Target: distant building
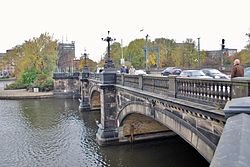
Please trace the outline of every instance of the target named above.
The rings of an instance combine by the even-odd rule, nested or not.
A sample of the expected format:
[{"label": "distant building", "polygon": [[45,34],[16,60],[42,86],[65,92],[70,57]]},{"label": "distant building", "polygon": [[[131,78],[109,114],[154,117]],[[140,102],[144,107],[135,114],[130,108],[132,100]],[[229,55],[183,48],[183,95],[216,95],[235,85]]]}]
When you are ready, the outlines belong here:
[{"label": "distant building", "polygon": [[237,54],[237,49],[224,49],[224,51],[220,50],[205,51],[206,53],[206,59],[204,65],[204,66],[208,67],[219,68],[226,65],[231,64],[231,61],[233,61],[233,57]]},{"label": "distant building", "polygon": [[3,74],[4,73],[10,75],[8,74],[13,74],[15,70],[15,68],[12,62],[11,63],[7,63],[3,60],[3,56],[4,57],[6,53],[0,53],[0,73]]},{"label": "distant building", "polygon": [[0,71],[2,71],[4,67],[3,56],[6,54],[4,53],[0,53]]},{"label": "distant building", "polygon": [[59,43],[58,46],[58,58],[57,67],[59,72],[72,72],[74,67],[75,51],[75,44],[72,40],[72,43]]}]

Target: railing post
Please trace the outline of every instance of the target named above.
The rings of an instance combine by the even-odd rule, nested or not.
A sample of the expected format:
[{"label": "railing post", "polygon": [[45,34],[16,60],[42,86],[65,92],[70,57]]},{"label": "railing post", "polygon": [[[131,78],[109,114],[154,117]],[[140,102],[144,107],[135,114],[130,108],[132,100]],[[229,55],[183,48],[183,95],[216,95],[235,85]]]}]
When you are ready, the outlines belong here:
[{"label": "railing post", "polygon": [[168,76],[169,80],[169,89],[170,95],[176,98],[178,89],[177,87],[176,76]]},{"label": "railing post", "polygon": [[231,90],[232,95],[232,99],[242,97],[250,96],[250,78],[242,77],[236,77],[238,78],[234,78],[230,81],[232,81],[232,92]]},{"label": "railing post", "polygon": [[124,74],[121,74],[121,85],[124,86]]},{"label": "railing post", "polygon": [[138,75],[139,81],[139,89],[143,90],[143,75]]}]

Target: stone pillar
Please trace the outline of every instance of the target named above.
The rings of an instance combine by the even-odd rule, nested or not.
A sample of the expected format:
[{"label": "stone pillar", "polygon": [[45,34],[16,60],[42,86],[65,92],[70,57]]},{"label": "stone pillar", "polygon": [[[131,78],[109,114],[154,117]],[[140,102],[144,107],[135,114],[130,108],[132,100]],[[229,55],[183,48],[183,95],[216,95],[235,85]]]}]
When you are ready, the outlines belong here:
[{"label": "stone pillar", "polygon": [[121,74],[121,82],[122,84],[120,85],[124,86],[124,74]]},{"label": "stone pillar", "polygon": [[250,96],[250,78],[244,77],[236,77],[238,78],[233,78],[232,81],[232,99],[242,97]]},{"label": "stone pillar", "polygon": [[116,71],[112,69],[104,69],[104,70],[100,75],[100,80],[102,84],[116,84]]},{"label": "stone pillar", "polygon": [[143,75],[138,75],[139,79],[139,89],[143,90]]},{"label": "stone pillar", "polygon": [[169,89],[170,95],[176,98],[177,93],[177,89],[176,76],[168,76],[169,80]]},{"label": "stone pillar", "polygon": [[99,145],[105,145],[112,144],[118,141],[118,132],[116,120],[117,111],[116,98],[116,92],[115,87],[114,85],[110,85],[104,84],[100,86],[101,90],[101,123],[98,124],[99,129],[96,135],[97,141]]},{"label": "stone pillar", "polygon": [[90,111],[89,97],[87,97],[87,87],[88,83],[86,79],[82,80],[81,81],[81,99],[79,99],[80,103],[79,107],[79,111],[83,112]]}]

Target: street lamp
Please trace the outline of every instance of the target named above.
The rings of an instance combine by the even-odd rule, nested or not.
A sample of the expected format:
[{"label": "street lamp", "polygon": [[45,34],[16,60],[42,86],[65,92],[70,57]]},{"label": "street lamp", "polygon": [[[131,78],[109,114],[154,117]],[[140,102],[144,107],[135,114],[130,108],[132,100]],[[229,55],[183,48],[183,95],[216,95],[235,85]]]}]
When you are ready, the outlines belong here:
[{"label": "street lamp", "polygon": [[88,54],[86,53],[86,49],[84,52],[85,53],[81,55],[84,56],[84,66],[82,74],[82,78],[80,79],[81,81],[81,98],[79,107],[79,111],[89,111],[90,109],[89,99],[85,96],[87,96],[87,90],[89,74],[89,69],[87,63],[87,58]]},{"label": "street lamp", "polygon": [[108,42],[107,55],[107,57],[105,57],[104,71],[106,69],[115,69],[115,66],[110,56],[110,42],[117,40],[114,38],[113,40],[109,35],[110,31],[108,31],[108,36],[106,38],[102,38],[102,40]]},{"label": "street lamp", "polygon": [[196,38],[198,39],[198,57],[199,69],[201,66],[200,53],[200,38]]},{"label": "street lamp", "polygon": [[147,33],[146,38],[146,40],[144,49],[145,59],[145,70],[147,73],[148,68],[147,64],[148,60],[148,50],[147,43],[149,35]]},{"label": "street lamp", "polygon": [[102,38],[102,40],[108,42],[107,55],[106,57],[105,55],[105,60],[104,69],[102,73],[100,75],[100,79],[102,84],[115,84],[116,82],[116,73],[115,66],[111,58],[110,53],[110,42],[115,41],[115,39],[111,38],[109,35],[110,31],[108,31],[108,36],[106,38]]},{"label": "street lamp", "polygon": [[84,54],[81,55],[84,57],[84,66],[82,74],[82,79],[85,80],[89,78],[89,69],[87,64],[87,60],[88,54],[86,52],[86,48],[84,51]]}]

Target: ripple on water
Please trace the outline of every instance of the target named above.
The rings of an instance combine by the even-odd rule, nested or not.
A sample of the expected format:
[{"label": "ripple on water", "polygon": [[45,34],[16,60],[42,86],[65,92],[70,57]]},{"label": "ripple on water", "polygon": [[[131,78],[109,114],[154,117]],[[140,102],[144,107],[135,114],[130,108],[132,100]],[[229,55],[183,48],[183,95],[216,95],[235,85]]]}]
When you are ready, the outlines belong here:
[{"label": "ripple on water", "polygon": [[[97,128],[95,120],[100,118],[100,113],[96,112],[78,113],[79,101],[60,99],[40,99],[38,100],[28,100],[12,101],[0,100],[0,167],[16,167],[39,166],[53,167],[58,166],[82,167],[97,166],[117,166],[121,167],[126,166],[149,166],[152,164],[166,166],[163,162],[171,156],[172,154],[178,158],[177,162],[179,163],[181,158],[185,160],[195,161],[195,159],[188,158],[186,159],[176,154],[175,148],[185,150],[182,143],[179,147],[180,142],[168,142],[162,145],[136,145],[131,148],[131,145],[110,147],[99,147],[95,140],[95,135]],[[162,157],[162,159],[154,161],[152,159],[156,157]],[[168,166],[171,166],[170,160],[167,160]],[[195,166],[206,166],[204,164]],[[170,147],[172,147],[172,152]]]}]

